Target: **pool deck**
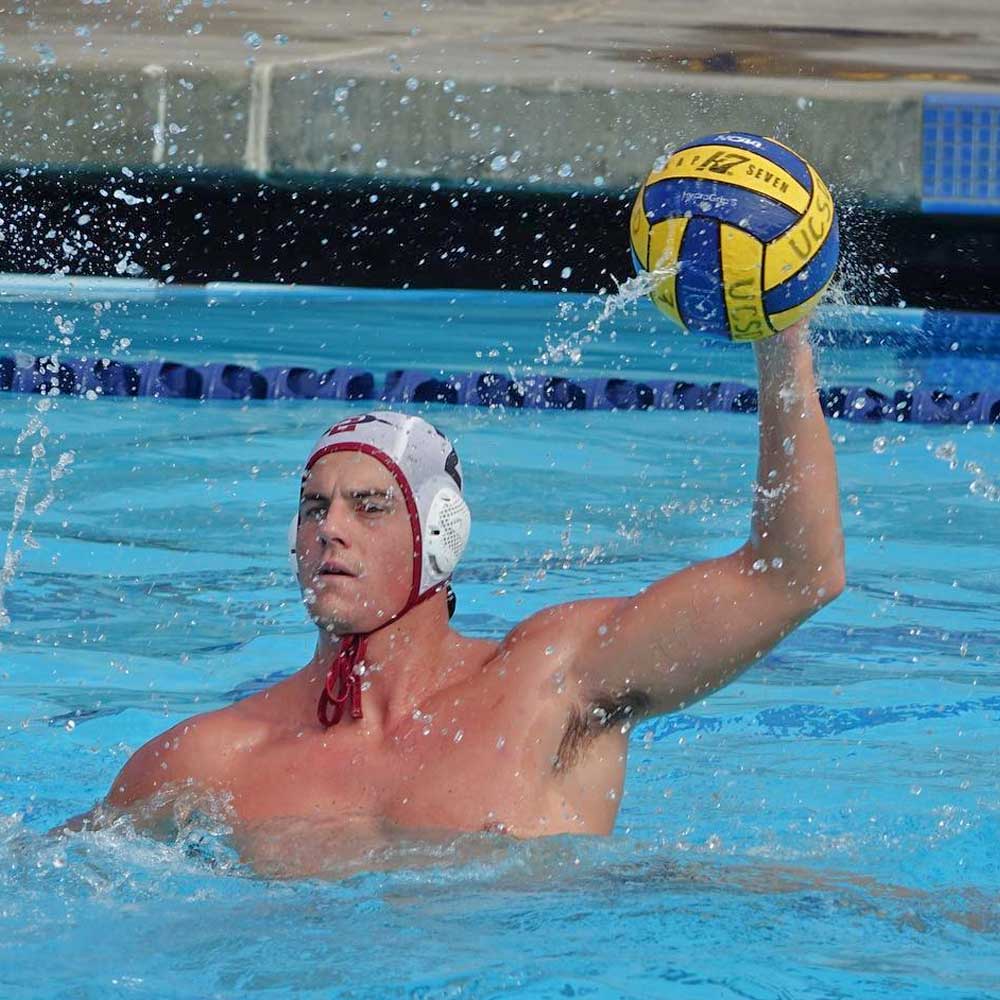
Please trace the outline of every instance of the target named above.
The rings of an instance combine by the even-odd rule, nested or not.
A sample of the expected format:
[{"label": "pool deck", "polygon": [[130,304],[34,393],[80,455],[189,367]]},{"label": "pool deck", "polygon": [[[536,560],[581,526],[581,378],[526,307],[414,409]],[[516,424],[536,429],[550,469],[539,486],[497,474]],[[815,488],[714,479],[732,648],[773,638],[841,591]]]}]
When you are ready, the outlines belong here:
[{"label": "pool deck", "polygon": [[203,169],[285,181],[366,177],[588,190],[625,188],[646,173],[655,156],[681,140],[726,128],[778,135],[805,153],[842,192],[888,206],[911,208],[919,201],[922,101],[927,92],[1000,93],[1000,23],[995,0],[956,0],[946,6],[905,0],[841,0],[764,0],[736,19],[731,3],[710,0],[694,5],[648,0],[554,2],[443,0],[359,4],[181,0],[174,5],[40,0],[0,13],[0,104],[5,122],[0,156],[5,164],[43,163],[55,168]]}]

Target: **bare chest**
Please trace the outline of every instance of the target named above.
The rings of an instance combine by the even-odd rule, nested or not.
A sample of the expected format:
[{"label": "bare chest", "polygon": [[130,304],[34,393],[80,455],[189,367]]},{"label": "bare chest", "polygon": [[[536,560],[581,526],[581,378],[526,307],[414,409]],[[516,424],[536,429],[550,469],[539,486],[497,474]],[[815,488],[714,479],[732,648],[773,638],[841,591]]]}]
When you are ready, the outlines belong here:
[{"label": "bare chest", "polygon": [[233,808],[245,823],[261,823],[282,817],[358,826],[461,830],[533,827],[552,810],[553,779],[547,764],[548,748],[527,737],[523,727],[514,731],[504,721],[469,711],[450,718],[417,715],[387,738],[373,735],[362,720],[339,725],[324,733],[312,732],[269,740],[248,751],[234,769],[230,786]]}]

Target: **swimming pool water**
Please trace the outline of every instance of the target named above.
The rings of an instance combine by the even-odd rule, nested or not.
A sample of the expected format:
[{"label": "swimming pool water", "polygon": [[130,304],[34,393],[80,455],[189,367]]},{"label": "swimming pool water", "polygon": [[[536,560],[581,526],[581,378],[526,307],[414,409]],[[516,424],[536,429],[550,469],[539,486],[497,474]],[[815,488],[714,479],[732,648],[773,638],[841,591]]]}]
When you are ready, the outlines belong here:
[{"label": "swimming pool water", "polygon": [[[997,439],[993,428],[835,424],[848,554],[848,591],[737,681],[695,708],[638,726],[632,735],[627,786],[615,836],[512,843],[485,835],[397,848],[394,870],[299,882],[267,881],[238,866],[219,820],[197,819],[174,844],[160,844],[120,828],[59,840],[44,831],[99,799],[132,749],[188,714],[219,706],[307,661],[313,640],[284,559],[283,530],[295,502],[299,461],[322,426],[366,403],[212,403],[0,397],[0,497],[6,526],[31,468],[15,545],[30,522],[33,538],[2,597],[11,622],[0,631],[0,992],[2,997],[499,997],[516,991],[527,997],[989,997],[1000,991],[997,841],[1000,837],[998,627]],[[475,528],[456,578],[458,629],[496,638],[533,610],[577,596],[624,594],[689,562],[733,548],[745,537],[757,431],[753,417],[699,412],[507,412],[431,406],[420,409],[454,438],[464,462]],[[4,351],[82,353],[91,343],[119,357],[363,365],[379,372],[399,366],[455,370],[535,363],[546,337],[575,343],[585,303],[567,296],[418,293],[303,296],[185,292],[123,300],[117,293],[2,303]],[[577,366],[563,358],[548,371],[749,379],[751,351],[669,334],[644,304],[603,324]],[[822,380],[870,385],[915,379],[921,362],[899,347],[822,348]]]}]

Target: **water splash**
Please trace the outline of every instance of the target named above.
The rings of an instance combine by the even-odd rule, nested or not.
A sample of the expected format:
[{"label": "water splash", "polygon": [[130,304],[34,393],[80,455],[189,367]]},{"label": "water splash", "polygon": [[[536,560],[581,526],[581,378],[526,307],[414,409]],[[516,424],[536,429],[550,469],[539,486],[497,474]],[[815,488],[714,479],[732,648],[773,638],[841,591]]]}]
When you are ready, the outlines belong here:
[{"label": "water splash", "polygon": [[[156,796],[135,816],[100,805],[89,814],[82,830],[58,829],[45,834],[29,828],[21,812],[0,816],[0,894],[17,902],[22,910],[46,906],[53,898],[73,903],[90,897],[112,897],[124,903],[161,897],[165,880],[204,879],[205,874],[240,875],[246,873],[233,844],[229,804],[224,799],[190,791],[182,792],[169,807]],[[157,840],[143,832],[158,811],[165,814],[159,818],[161,838]]]},{"label": "water splash", "polygon": [[2,566],[0,570],[0,628],[9,627],[11,620],[5,604],[6,592],[13,580],[24,549],[34,547],[30,523],[19,539],[18,534],[25,512],[36,467],[45,454],[43,440],[46,429],[40,416],[32,415],[16,440],[15,454],[19,454],[23,445],[36,435],[40,438],[30,449],[28,466],[21,481],[17,486],[10,525],[7,534]]},{"label": "water splash", "polygon": [[[35,412],[29,415],[25,425],[16,438],[13,450],[15,455],[20,455],[25,446],[30,445],[27,467],[18,483],[16,469],[5,470],[7,477],[15,483],[16,489],[0,572],[0,629],[12,624],[5,602],[6,594],[14,579],[24,551],[38,547],[30,522],[22,531],[21,527],[27,510],[33,482],[39,467],[46,459],[46,443],[50,433],[43,416],[52,409],[55,401],[47,395],[35,402]],[[48,469],[49,487],[43,496],[35,502],[32,509],[35,516],[42,516],[56,499],[55,483],[66,475],[75,458],[75,452],[69,450],[60,453],[56,461]],[[58,371],[58,363],[54,357],[51,362]]]},{"label": "water splash", "polygon": [[621,282],[616,281],[615,293],[594,296],[586,300],[582,307],[570,302],[560,303],[559,318],[561,323],[578,323],[581,318],[578,314],[592,311],[599,306],[600,310],[598,314],[561,338],[548,333],[545,338],[545,347],[536,358],[537,363],[545,365],[562,363],[581,364],[583,357],[583,350],[586,345],[595,342],[603,326],[613,317],[647,296],[665,279],[676,274],[676,268],[668,267],[645,272]]},{"label": "water splash", "polygon": [[[946,440],[933,449],[934,458],[947,464],[950,470],[957,471],[960,465],[963,472],[968,473],[972,478],[968,486],[969,493],[992,503],[1000,503],[1000,481],[991,475],[976,461],[970,460],[960,463],[957,444],[951,440]],[[928,441],[927,448],[931,449],[932,443]]]}]

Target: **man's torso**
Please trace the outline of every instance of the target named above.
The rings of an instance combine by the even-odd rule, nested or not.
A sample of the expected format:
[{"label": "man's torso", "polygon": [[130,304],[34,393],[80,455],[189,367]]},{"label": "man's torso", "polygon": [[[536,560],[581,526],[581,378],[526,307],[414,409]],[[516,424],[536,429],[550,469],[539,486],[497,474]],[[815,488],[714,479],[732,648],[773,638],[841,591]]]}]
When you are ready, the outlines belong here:
[{"label": "man's torso", "polygon": [[498,831],[526,837],[563,833],[606,833],[611,831],[622,792],[628,726],[599,727],[588,714],[588,693],[575,690],[559,652],[546,645],[544,630],[524,633],[512,646],[469,640],[469,652],[479,667],[397,720],[346,719],[328,729],[288,721],[300,717],[304,691],[297,675],[235,706],[189,721],[189,733],[196,733],[201,774],[189,775],[196,782],[225,795],[234,818],[237,836],[250,856],[267,856],[283,839],[281,830],[299,829],[308,838],[322,830],[331,841],[371,846],[403,831]]}]

